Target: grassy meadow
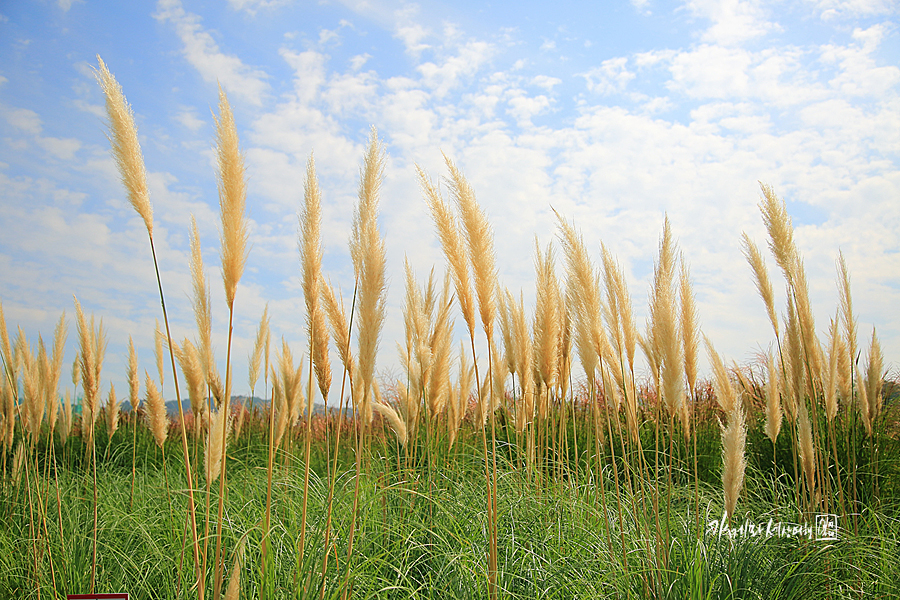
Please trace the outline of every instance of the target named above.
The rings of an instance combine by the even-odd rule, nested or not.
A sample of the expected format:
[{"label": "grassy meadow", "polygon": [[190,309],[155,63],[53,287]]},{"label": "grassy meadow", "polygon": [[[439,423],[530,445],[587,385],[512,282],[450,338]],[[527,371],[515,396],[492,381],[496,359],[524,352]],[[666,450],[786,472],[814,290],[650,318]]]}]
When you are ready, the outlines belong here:
[{"label": "grassy meadow", "polygon": [[[637,327],[624,274],[611,249],[588,250],[575,223],[558,214],[558,244],[534,248],[536,303],[530,308],[498,281],[491,228],[464,174],[447,157],[446,198],[424,170],[418,176],[446,261],[446,271],[420,281],[407,264],[400,382],[377,378],[376,356],[394,343],[380,338],[385,312],[385,251],[376,216],[385,153],[374,129],[362,166],[350,246],[357,286],[343,298],[321,273],[320,196],[312,158],[306,173],[299,242],[308,334],[304,356],[294,358],[288,345],[274,343],[267,311],[261,316],[249,374],[231,372],[231,329],[249,242],[244,212],[245,173],[231,107],[220,90],[216,134],[221,218],[221,268],[230,321],[225,373],[218,373],[211,343],[210,297],[195,223],[190,223],[195,337],[177,340],[169,332],[163,280],[147,282],[162,304],[155,351],[157,373],[138,376],[135,346],[129,343],[128,390],[107,389],[102,375],[107,341],[102,321],[74,304],[79,355],[71,370],[74,393],[59,394],[68,324],[63,314],[50,343],[31,344],[20,327],[12,339],[0,304],[0,442],[0,598],[65,598],[65,594],[128,592],[132,598],[678,598],[900,598],[900,389],[886,368],[876,333],[859,338],[846,263],[837,261],[839,307],[825,328],[814,321],[803,262],[784,203],[764,184],[759,208],[788,298],[782,311],[776,310],[772,281],[758,243],[745,235],[740,243],[772,329],[773,345],[751,365],[730,364],[701,333],[689,272],[667,220],[661,233],[646,328]],[[144,222],[154,264],[153,212],[132,111],[102,60],[95,74],[106,95],[110,142],[129,200]],[[233,378],[249,375],[253,402],[238,402],[232,393]],[[323,413],[312,408],[340,389],[341,406]],[[162,390],[177,399],[178,415],[167,415]],[[701,352],[712,366],[708,379],[697,373]],[[647,379],[635,376],[637,360],[649,365]],[[125,398],[136,410],[121,411]]]}]

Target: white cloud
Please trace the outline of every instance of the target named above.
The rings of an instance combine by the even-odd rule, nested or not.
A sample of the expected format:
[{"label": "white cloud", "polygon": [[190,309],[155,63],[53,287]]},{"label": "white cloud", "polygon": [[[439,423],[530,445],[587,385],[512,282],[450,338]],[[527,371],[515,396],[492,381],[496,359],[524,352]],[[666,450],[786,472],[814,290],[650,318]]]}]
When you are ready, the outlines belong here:
[{"label": "white cloud", "polygon": [[652,14],[649,8],[650,0],[630,0],[632,4],[639,13],[646,15]]},{"label": "white cloud", "polygon": [[175,120],[188,129],[193,132],[196,132],[206,125],[206,122],[198,118],[196,112],[193,108],[184,107],[174,116]]},{"label": "white cloud", "polygon": [[424,42],[431,34],[429,30],[420,24],[415,22],[414,19],[418,12],[418,6],[414,4],[409,4],[398,10],[394,11],[393,17],[394,21],[394,37],[398,39],[403,43],[406,53],[413,57],[418,58],[424,50],[431,49],[431,45]]},{"label": "white cloud", "polygon": [[311,50],[298,53],[287,49],[282,48],[279,53],[293,70],[295,90],[300,101],[304,103],[309,103],[316,99],[320,88],[325,81],[325,65],[327,58],[324,54]]},{"label": "white cloud", "polygon": [[627,66],[628,60],[625,56],[604,60],[601,65],[582,74],[586,81],[586,85],[589,91],[605,95],[612,94],[624,91],[628,83],[635,78],[635,73],[628,71]]},{"label": "white cloud", "polygon": [[896,0],[819,0],[813,2],[822,19],[827,21],[845,18],[852,18],[871,17],[881,15],[888,15],[896,12],[898,7]]},{"label": "white cloud", "polygon": [[435,96],[440,98],[459,85],[462,79],[474,75],[484,63],[486,63],[494,52],[494,46],[486,42],[476,41],[469,41],[458,49],[458,54],[448,57],[439,64],[428,62],[418,65],[417,69],[421,75],[424,85],[432,89]]},{"label": "white cloud", "polygon": [[695,16],[711,20],[711,25],[701,36],[703,41],[724,45],[737,45],[749,40],[761,37],[771,31],[780,29],[779,25],[768,20],[759,0],[688,0],[685,5]]},{"label": "white cloud", "polygon": [[509,106],[508,111],[516,120],[519,127],[532,127],[531,118],[547,110],[550,106],[550,101],[546,96],[542,95],[531,97],[520,91],[519,93],[514,93],[508,101]]},{"label": "white cloud", "polygon": [[357,71],[361,69],[368,61],[372,57],[367,53],[362,54],[354,56],[350,59],[351,68],[353,71]]},{"label": "white cloud", "polygon": [[229,94],[240,98],[254,105],[261,105],[263,98],[268,91],[267,76],[264,71],[247,66],[236,56],[222,53],[211,34],[202,28],[200,16],[185,11],[180,0],[158,0],[157,11],[153,16],[159,21],[172,23],[184,46],[183,53],[188,62],[197,69],[203,80],[211,84],[218,80]]},{"label": "white cloud", "polygon": [[559,85],[563,82],[561,79],[544,75],[539,75],[532,78],[531,84],[551,92],[555,86]]},{"label": "white cloud", "polygon": [[290,4],[293,0],[228,0],[229,5],[235,10],[243,10],[254,16],[259,10],[276,8]]},{"label": "white cloud", "polygon": [[865,29],[854,29],[853,38],[857,41],[857,45],[841,47],[826,46],[822,56],[824,61],[838,63],[841,70],[837,76],[829,82],[832,87],[847,95],[876,97],[883,96],[900,82],[900,68],[894,65],[886,66],[877,66],[872,56],[880,44],[886,32],[886,25],[878,24]]},{"label": "white cloud", "polygon": [[72,160],[79,149],[83,146],[79,140],[72,138],[38,137],[37,140],[38,145],[53,156],[62,160]]},{"label": "white cloud", "polygon": [[18,108],[0,107],[8,123],[17,129],[32,134],[36,135],[40,134],[43,128],[42,121],[35,111],[28,109]]}]

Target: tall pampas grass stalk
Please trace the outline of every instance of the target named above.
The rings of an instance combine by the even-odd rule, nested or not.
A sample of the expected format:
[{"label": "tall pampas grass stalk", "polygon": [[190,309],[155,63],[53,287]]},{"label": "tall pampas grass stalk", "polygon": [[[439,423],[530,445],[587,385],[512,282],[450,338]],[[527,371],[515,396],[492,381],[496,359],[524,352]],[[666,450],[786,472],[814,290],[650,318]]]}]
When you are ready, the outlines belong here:
[{"label": "tall pampas grass stalk", "polygon": [[133,506],[134,490],[136,474],[136,446],[137,424],[136,417],[140,402],[139,389],[140,383],[139,381],[137,357],[132,338],[133,337],[129,336],[129,356],[127,372],[127,376],[129,387],[129,399],[131,407],[131,420],[133,432],[132,449],[132,472],[131,485],[129,499],[129,511]]},{"label": "tall pampas grass stalk", "polygon": [[[322,251],[320,235],[321,225],[321,200],[313,156],[308,160],[304,192],[304,204],[300,213],[300,232],[299,248],[302,271],[302,286],[307,312],[307,331],[310,360],[307,394],[306,431],[303,498],[297,567],[299,571],[304,562],[311,445],[311,430],[314,404],[313,377],[314,372],[323,401],[326,405],[332,377],[328,353],[328,334],[325,314],[320,299],[321,289],[324,284],[321,272]],[[304,584],[304,589],[308,588],[308,579]],[[326,450],[329,442],[326,435]]]},{"label": "tall pampas grass stalk", "polygon": [[[487,388],[493,397],[494,385],[492,381],[494,371],[493,360],[494,356],[493,345],[494,322],[496,309],[497,273],[493,245],[493,233],[485,214],[475,199],[474,191],[462,173],[448,157],[444,155],[446,165],[450,173],[448,181],[459,215],[466,242],[468,260],[472,270],[475,294],[478,301],[479,313],[487,343],[488,367],[486,378],[489,382]],[[497,495],[496,430],[494,402],[481,396],[479,403],[482,411],[489,410],[491,425],[492,461],[489,473],[486,441],[483,434],[486,476],[488,487],[488,515],[490,532],[489,579],[489,597],[494,598],[498,596],[497,577],[498,551],[497,546]],[[472,332],[473,355],[475,354],[474,343],[474,332]],[[481,390],[485,387],[476,383]]]},{"label": "tall pampas grass stalk", "polygon": [[[224,440],[228,420],[230,416],[231,372],[230,356],[231,352],[234,312],[234,302],[237,286],[242,276],[247,257],[247,222],[245,216],[246,191],[244,162],[240,149],[235,120],[226,94],[219,86],[219,115],[216,119],[216,151],[218,168],[219,198],[221,221],[221,247],[220,252],[226,300],[229,310],[229,318],[224,399],[219,409],[229,416],[221,420],[221,435]],[[216,560],[214,594],[217,599],[221,591],[224,565],[221,552],[222,540],[222,528],[226,474],[226,450],[223,444],[217,523]]]},{"label": "tall pampas grass stalk", "polygon": [[86,450],[92,465],[93,477],[93,494],[94,514],[92,556],[91,593],[93,593],[96,577],[98,510],[96,464],[96,451],[94,437],[94,425],[99,409],[99,385],[101,369],[106,347],[106,341],[102,323],[95,329],[93,315],[89,325],[84,316],[80,303],[75,297],[77,324],[80,345],[81,367],[81,377],[83,388],[83,407],[82,420],[83,428],[86,423],[89,439]]},{"label": "tall pampas grass stalk", "polygon": [[575,340],[582,366],[589,385],[589,401],[592,411],[594,450],[596,465],[596,477],[599,483],[599,494],[604,517],[603,521],[608,547],[612,548],[611,535],[607,509],[602,460],[600,448],[600,427],[599,402],[596,390],[596,371],[600,366],[601,348],[606,345],[601,321],[602,307],[601,299],[594,268],[581,235],[577,233],[573,225],[566,221],[559,213],[554,211],[556,215],[560,232],[560,239],[566,262],[567,284],[569,289],[568,296],[575,301],[574,320]]},{"label": "tall pampas grass stalk", "polygon": [[721,359],[709,339],[703,336],[714,375],[713,383],[719,405],[726,414],[726,425],[721,427],[723,466],[722,478],[725,502],[725,514],[729,523],[733,515],[743,486],[746,467],[745,447],[746,443],[746,426],[743,406],[737,391],[732,383]]},{"label": "tall pampas grass stalk", "polygon": [[191,520],[192,542],[195,571],[199,586],[199,598],[203,600],[205,588],[199,569],[199,541],[197,535],[193,478],[174,355],[164,296],[153,237],[153,210],[150,202],[145,168],[132,110],[125,99],[121,87],[98,55],[98,68],[95,75],[104,93],[110,132],[109,137],[112,147],[112,153],[130,202],[143,221],[147,230],[155,269],[169,349],[180,422],[188,491],[188,510]]},{"label": "tall pampas grass stalk", "polygon": [[353,394],[353,403],[360,429],[357,433],[356,476],[350,531],[348,539],[347,569],[345,575],[345,586],[349,581],[358,508],[361,461],[364,444],[372,419],[372,392],[375,362],[380,335],[385,316],[386,289],[385,276],[385,246],[377,225],[378,203],[384,168],[384,151],[373,126],[364,160],[358,192],[359,201],[354,213],[350,244],[350,248],[358,289],[358,299],[356,306],[358,353],[357,374],[351,377],[352,389],[359,390],[359,394]]},{"label": "tall pampas grass stalk", "polygon": [[331,527],[332,522],[334,490],[337,479],[338,459],[338,454],[343,426],[344,400],[345,386],[348,376],[352,376],[355,366],[350,346],[352,318],[355,308],[356,293],[354,289],[353,302],[350,312],[351,322],[348,323],[342,300],[339,301],[330,284],[323,282],[320,288],[333,339],[335,343],[343,368],[335,438],[334,443],[334,461],[330,475],[328,496],[326,502],[326,524],[325,543],[323,547],[323,554],[322,577],[320,587],[320,600],[324,600],[327,568],[329,556]]}]

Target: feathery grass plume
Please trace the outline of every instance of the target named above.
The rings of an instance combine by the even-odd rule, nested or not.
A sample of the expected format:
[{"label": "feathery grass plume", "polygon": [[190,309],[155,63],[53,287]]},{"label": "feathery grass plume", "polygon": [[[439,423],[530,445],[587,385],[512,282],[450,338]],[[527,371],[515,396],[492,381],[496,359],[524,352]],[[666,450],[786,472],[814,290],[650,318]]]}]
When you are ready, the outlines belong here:
[{"label": "feathery grass plume", "polygon": [[553,266],[554,260],[552,245],[548,245],[546,252],[543,254],[535,236],[535,254],[534,263],[536,274],[536,302],[533,322],[535,366],[545,387],[550,388],[556,384],[557,376],[560,328],[559,299],[560,292]]},{"label": "feathery grass plume", "polygon": [[246,544],[247,534],[245,533],[242,537],[234,553],[233,565],[229,580],[224,596],[224,600],[239,600],[240,596],[240,577],[243,565],[244,549]]},{"label": "feathery grass plume", "polygon": [[300,236],[299,247],[302,270],[302,287],[307,310],[307,333],[310,339],[312,362],[322,398],[327,400],[331,379],[331,372],[328,354],[328,333],[325,314],[320,303],[321,288],[324,284],[321,272],[322,251],[320,235],[321,223],[321,201],[313,156],[311,154],[307,166],[306,180],[304,185],[305,201],[300,213]]},{"label": "feathery grass plume", "polygon": [[402,446],[406,446],[407,442],[407,427],[397,410],[389,405],[377,401],[372,403],[374,411],[386,419],[391,429],[395,434],[398,440]]},{"label": "feathery grass plume", "polygon": [[868,397],[868,386],[861,369],[856,371],[857,395],[858,408],[862,420],[866,430],[867,435],[872,436],[872,423],[870,403]]},{"label": "feathery grass plume", "polygon": [[282,337],[282,347],[281,352],[277,359],[279,371],[279,380],[280,390],[283,395],[284,404],[283,408],[288,418],[286,424],[292,426],[299,417],[301,404],[297,401],[298,395],[297,387],[301,387],[300,382],[297,372],[302,372],[302,360],[299,368],[295,370],[293,354],[284,337]]},{"label": "feathery grass plume", "polygon": [[868,354],[868,364],[866,374],[866,395],[869,407],[868,414],[869,423],[874,425],[874,421],[880,416],[883,404],[882,391],[884,370],[883,372],[883,357],[879,341],[876,334],[874,326],[873,329]]},{"label": "feathery grass plume", "polygon": [[291,381],[290,389],[292,393],[287,395],[290,417],[289,426],[293,427],[294,425],[298,424],[303,411],[304,406],[308,400],[304,394],[302,382],[302,375],[304,368],[304,358],[301,356],[298,366],[293,375]]},{"label": "feathery grass plume", "polygon": [[66,389],[62,406],[62,418],[60,422],[58,431],[61,445],[65,445],[73,426],[73,416],[72,403],[70,391]]},{"label": "feathery grass plume", "polygon": [[288,424],[290,410],[285,396],[284,387],[281,375],[272,367],[271,377],[273,386],[272,389],[272,402],[270,410],[275,411],[276,418],[273,427],[273,432],[272,451],[277,451]]},{"label": "feathery grass plume", "polygon": [[245,170],[233,114],[226,95],[220,85],[219,90],[219,116],[214,118],[216,125],[216,147],[217,153],[219,194],[221,218],[221,259],[227,306],[232,309],[237,285],[241,279],[247,256],[247,222],[244,215],[246,194],[245,179]]},{"label": "feathery grass plume", "polygon": [[767,356],[767,368],[768,374],[766,390],[766,411],[765,432],[774,445],[780,432],[782,423],[782,409],[779,385],[779,379],[775,360],[770,352]]},{"label": "feathery grass plume", "polygon": [[76,389],[81,382],[81,358],[80,351],[76,350],[76,354],[72,366],[72,382]]},{"label": "feathery grass plume", "polygon": [[65,318],[65,312],[62,313],[55,329],[53,352],[49,365],[47,377],[45,382],[46,396],[46,405],[49,429],[51,436],[55,428],[59,411],[59,402],[58,385],[61,374],[67,335],[67,324]]},{"label": "feathery grass plume", "polygon": [[703,337],[714,376],[713,384],[716,395],[716,400],[720,408],[727,414],[732,413],[737,405],[739,400],[737,393],[732,384],[724,364],[709,338],[705,334]]},{"label": "feathery grass plume", "polygon": [[[210,411],[210,424],[208,428],[205,443],[204,465],[207,481],[211,483],[217,480],[222,470],[222,460],[227,442],[227,438],[231,420],[225,410]],[[222,419],[227,420],[223,424]]]},{"label": "feathery grass plume", "polygon": [[666,216],[664,224],[654,276],[654,285],[651,294],[651,315],[653,326],[652,338],[661,359],[662,394],[670,416],[673,417],[681,412],[684,401],[683,381],[682,374],[684,372],[682,347],[676,315],[676,296],[673,288],[675,271],[676,251],[669,220]]},{"label": "feathery grass plume", "polygon": [[498,294],[498,310],[500,318],[501,336],[503,341],[504,355],[509,371],[515,376],[519,375],[517,368],[515,350],[513,329],[512,328],[512,309],[513,298],[511,293],[507,287],[503,292]]},{"label": "feathery grass plume", "polygon": [[746,441],[746,427],[743,403],[728,374],[720,357],[708,337],[703,335],[714,376],[713,382],[718,403],[726,414],[727,424],[721,427],[723,466],[722,477],[725,500],[725,508],[727,519],[731,519],[743,486],[746,467],[745,449]]},{"label": "feathery grass plume", "polygon": [[559,288],[557,283],[557,293],[558,313],[560,317],[560,325],[559,346],[557,354],[558,359],[557,372],[557,379],[560,392],[563,398],[568,396],[573,357],[572,352],[573,340],[572,336],[573,332],[572,321],[573,308]]},{"label": "feathery grass plume", "polygon": [[119,414],[120,410],[120,402],[116,397],[114,385],[110,383],[110,390],[107,398],[106,411],[106,415],[107,433],[110,439],[118,427]]},{"label": "feathery grass plume", "polygon": [[158,320],[157,318],[154,336],[155,346],[155,358],[159,376],[160,389],[164,391],[164,366],[163,351],[164,337],[160,329]]},{"label": "feathery grass plume", "polygon": [[759,249],[746,233],[742,233],[742,252],[753,270],[755,283],[757,290],[765,305],[769,319],[775,333],[776,337],[779,337],[779,326],[774,303],[774,294],[772,286],[764,259]]},{"label": "feathery grass plume", "polygon": [[349,374],[354,373],[354,361],[350,345],[350,334],[348,322],[342,298],[339,302],[334,292],[333,287],[329,284],[322,284],[321,292],[330,326],[333,340],[342,364]]},{"label": "feathery grass plume", "polygon": [[10,383],[15,380],[14,371],[15,372],[13,351],[12,351],[5,318],[3,311],[2,301],[0,301],[0,344],[0,352],[3,363],[4,371],[4,376],[7,382]]},{"label": "feathery grass plume", "polygon": [[787,315],[785,319],[785,334],[782,351],[784,356],[786,376],[786,401],[785,405],[789,419],[793,423],[797,415],[797,408],[802,396],[804,383],[806,379],[806,372],[802,355],[802,345],[799,321],[797,315],[793,298],[789,295],[787,299]]},{"label": "feathery grass plume", "polygon": [[199,435],[200,431],[208,417],[209,404],[206,396],[207,390],[200,357],[196,348],[189,339],[185,338],[181,348],[177,355],[185,380],[188,390],[188,395],[194,419],[194,428],[195,436]]},{"label": "feathery grass plume", "polygon": [[461,240],[456,219],[449,208],[444,202],[437,189],[431,182],[421,168],[417,166],[417,174],[430,210],[440,242],[456,287],[456,297],[470,333],[474,332],[475,322],[474,307],[466,252]]},{"label": "feathery grass plume", "polygon": [[[699,329],[695,298],[692,287],[688,270],[682,256],[679,283],[679,295],[681,311],[680,328],[683,344],[684,370],[689,392],[691,396],[690,400],[693,404],[693,393],[696,387],[697,371],[697,362],[699,342]],[[690,427],[689,422],[690,412],[686,404],[683,404],[683,409],[681,413],[681,418],[685,436],[689,435]]]},{"label": "feathery grass plume", "polygon": [[263,351],[267,341],[269,329],[268,304],[267,303],[259,323],[254,349],[249,362],[249,383],[252,394],[258,380],[263,356]]},{"label": "feathery grass plume", "polygon": [[763,198],[758,205],[769,236],[768,246],[782,271],[786,280],[792,285],[798,256],[793,237],[793,227],[791,219],[782,200],[777,197],[771,187],[760,182],[760,187],[763,194]]},{"label": "feathery grass plume", "polygon": [[198,351],[206,383],[218,405],[224,396],[224,392],[213,354],[211,336],[211,306],[209,288],[205,280],[202,254],[196,222],[192,214],[191,221],[191,265],[193,296],[192,303],[199,336],[198,342],[199,346]]},{"label": "feathery grass plume", "polygon": [[359,201],[354,216],[351,240],[351,252],[359,284],[357,308],[359,327],[357,331],[358,349],[358,370],[362,395],[359,399],[359,409],[364,428],[372,421],[371,393],[377,352],[381,330],[385,316],[386,289],[385,278],[385,246],[377,227],[378,196],[383,176],[384,153],[376,131],[373,127],[370,143],[365,156],[359,189]]},{"label": "feathery grass plume", "polygon": [[516,414],[516,425],[518,433],[523,433],[526,426],[533,421],[535,411],[534,380],[532,368],[534,360],[533,344],[525,312],[522,292],[517,303],[510,293],[507,297],[507,304],[511,312],[516,370],[520,377],[521,401]]},{"label": "feathery grass plume", "polygon": [[0,441],[3,447],[3,452],[9,452],[14,439],[15,417],[15,403],[11,386],[9,386],[5,373],[0,379]]},{"label": "feathery grass plume", "polygon": [[93,315],[88,325],[80,304],[76,297],[75,300],[81,361],[80,367],[83,390],[82,428],[87,431],[86,452],[90,452],[91,443],[93,439],[94,423],[99,413],[99,386],[102,364],[107,344],[102,322],[95,328]]},{"label": "feathery grass plume", "polygon": [[401,362],[407,374],[407,384],[404,391],[405,395],[401,404],[411,434],[415,437],[420,403],[424,393],[424,383],[431,365],[431,352],[426,340],[428,326],[423,297],[416,283],[414,274],[407,259],[405,262],[405,277],[404,328],[406,347],[398,347]]},{"label": "feathery grass plume", "polygon": [[[48,421],[51,401],[50,395],[49,380],[52,376],[52,369],[47,351],[41,335],[39,335],[38,353],[36,367],[38,375],[38,385],[40,409],[48,414]],[[54,397],[54,408],[58,407],[58,402]]]},{"label": "feathery grass plume", "polygon": [[451,386],[450,381],[453,335],[453,324],[450,314],[452,305],[450,273],[446,273],[433,324],[430,342],[430,350],[432,361],[427,393],[430,411],[432,415],[438,415],[443,413],[446,407]]},{"label": "feathery grass plume", "polygon": [[443,155],[450,174],[448,181],[451,192],[458,210],[468,248],[468,256],[473,275],[475,294],[478,300],[479,311],[485,334],[489,340],[493,339],[496,304],[497,275],[496,271],[492,229],[483,210],[476,201],[474,192],[465,177],[448,157]]},{"label": "feathery grass plume", "polygon": [[563,251],[566,258],[566,269],[568,284],[570,289],[569,298],[575,300],[574,322],[576,334],[575,338],[581,364],[589,381],[593,381],[595,372],[600,358],[599,350],[605,343],[600,317],[602,312],[600,296],[592,264],[582,238],[575,230],[573,226],[564,220],[562,216],[554,211],[557,217]]},{"label": "feathery grass plume", "polygon": [[153,234],[153,212],[149,197],[145,168],[132,110],[124,96],[121,87],[98,55],[98,68],[95,72],[95,76],[104,93],[110,132],[109,137],[112,147],[112,152],[123,183],[128,193],[129,200],[135,210],[142,218],[151,239]]},{"label": "feathery grass plume", "polygon": [[816,337],[814,319],[809,299],[808,284],[804,265],[793,239],[793,226],[784,202],[775,195],[771,187],[760,183],[764,197],[759,206],[770,238],[769,246],[783,272],[795,304],[795,308],[799,322],[799,330],[807,365],[812,373],[812,378],[807,380],[811,390],[821,378],[822,364],[820,346]]},{"label": "feathery grass plume", "polygon": [[40,385],[40,370],[39,359],[34,356],[29,347],[24,331],[19,327],[16,341],[16,345],[22,362],[22,395],[20,401],[20,417],[24,428],[28,433],[33,446],[38,441],[44,412],[44,400]]},{"label": "feathery grass plume", "polygon": [[838,413],[838,403],[837,399],[839,355],[842,353],[841,340],[840,334],[838,328],[838,322],[839,316],[831,319],[828,334],[828,367],[826,376],[824,382],[824,401],[827,420],[832,423]]},{"label": "feathery grass plume", "polygon": [[474,373],[474,366],[468,359],[465,341],[460,341],[459,366],[457,385],[448,404],[448,417],[449,445],[451,449],[456,440],[461,424],[466,415]]},{"label": "feathery grass plume", "polygon": [[[857,347],[857,321],[853,314],[849,272],[842,252],[840,252],[837,266],[839,274],[839,288],[841,321],[843,325],[847,348],[851,363],[855,360]],[[852,368],[852,364],[848,365]]]},{"label": "feathery grass plume", "polygon": [[491,346],[492,358],[491,363],[492,369],[490,377],[484,377],[482,384],[481,402],[476,407],[476,418],[481,427],[485,426],[489,417],[499,409],[505,393],[505,382],[509,375],[505,361],[500,360],[496,346]]},{"label": "feathery grass plume", "polygon": [[799,446],[799,453],[803,470],[806,477],[806,481],[807,487],[811,501],[815,498],[816,479],[815,474],[816,466],[815,445],[814,447],[812,427],[805,401],[801,401],[798,406],[797,430]]},{"label": "feathery grass plume", "polygon": [[[743,486],[746,467],[745,449],[746,441],[746,427],[743,407],[737,402],[734,409],[728,415],[727,425],[721,431],[722,440],[723,468],[722,477],[725,500],[725,509],[728,520],[732,517]],[[721,385],[731,387],[731,382],[727,378]]]},{"label": "feathery grass plume", "polygon": [[840,399],[848,406],[851,400],[852,390],[852,384],[851,359],[846,342],[843,336],[840,336],[838,340],[837,365],[837,384]]},{"label": "feathery grass plume", "polygon": [[154,381],[149,377],[149,373],[145,372],[145,388],[146,392],[145,401],[147,408],[147,421],[152,434],[157,445],[162,448],[166,440],[168,433],[168,418],[164,401]]},{"label": "feathery grass plume", "polygon": [[25,465],[25,444],[20,440],[13,455],[11,474],[11,479],[13,487],[18,487],[23,469]]},{"label": "feathery grass plume", "polygon": [[129,335],[129,357],[127,371],[127,378],[129,386],[129,398],[132,413],[136,411],[140,402],[139,393],[139,388],[140,384],[139,380],[137,355],[135,350],[132,337]]},{"label": "feathery grass plume", "polygon": [[608,248],[601,241],[601,250],[603,265],[603,278],[607,301],[606,312],[608,328],[613,341],[612,345],[616,354],[615,359],[618,367],[615,372],[617,380],[621,384],[626,378],[626,367],[629,373],[633,372],[637,333],[634,325],[632,304],[622,268],[615,260]]}]

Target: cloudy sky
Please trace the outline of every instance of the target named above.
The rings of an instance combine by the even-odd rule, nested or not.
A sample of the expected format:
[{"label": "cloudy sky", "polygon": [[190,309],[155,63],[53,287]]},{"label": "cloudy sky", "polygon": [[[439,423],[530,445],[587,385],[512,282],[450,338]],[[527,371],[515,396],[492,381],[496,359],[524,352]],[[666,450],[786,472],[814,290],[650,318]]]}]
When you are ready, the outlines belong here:
[{"label": "cloudy sky", "polygon": [[[494,226],[497,262],[503,285],[533,299],[533,239],[545,244],[557,236],[552,207],[575,222],[598,259],[601,240],[613,250],[626,271],[639,323],[644,321],[653,262],[664,217],[668,215],[695,282],[703,330],[727,357],[746,364],[774,339],[739,249],[742,230],[764,247],[765,233],[757,207],[760,181],[771,185],[787,204],[809,275],[818,329],[822,335],[837,305],[834,261],[842,250],[848,262],[862,339],[876,326],[890,365],[900,354],[900,12],[897,0],[714,0],[551,3],[363,0],[273,0],[96,2],[92,0],[37,0],[0,2],[0,296],[9,329],[49,337],[62,310],[74,321],[73,294],[108,327],[110,345],[103,377],[124,391],[127,338],[133,334],[143,367],[153,372],[153,323],[161,315],[144,224],[128,204],[109,154],[101,92],[92,75],[99,54],[117,78],[136,114],[155,212],[155,236],[174,334],[192,337],[188,238],[191,213],[197,219],[213,294],[215,343],[224,370],[227,318],[218,260],[218,210],[213,151],[217,81],[230,96],[247,164],[251,251],[235,304],[235,393],[247,393],[247,360],[264,305],[269,304],[275,340],[283,335],[301,356],[304,332],[297,246],[297,220],[307,159],[314,152],[324,203],[325,271],[349,301],[353,281],[347,246],[363,150],[374,125],[388,152],[379,223],[386,239],[390,289],[378,367],[399,376],[395,342],[402,339],[403,261],[406,256],[420,278],[446,267],[415,177],[417,163],[437,182],[446,175],[442,151],[464,171]],[[76,334],[71,324],[66,361],[74,359]]]}]

